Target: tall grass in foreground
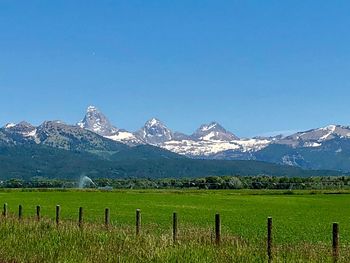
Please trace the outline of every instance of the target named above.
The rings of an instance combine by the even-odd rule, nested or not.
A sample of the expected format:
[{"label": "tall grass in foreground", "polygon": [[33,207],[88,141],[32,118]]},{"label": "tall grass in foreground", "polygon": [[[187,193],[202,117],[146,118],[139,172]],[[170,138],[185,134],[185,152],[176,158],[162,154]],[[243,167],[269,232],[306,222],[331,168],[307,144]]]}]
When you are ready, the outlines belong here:
[{"label": "tall grass in foreground", "polygon": [[[171,229],[165,233],[159,233],[156,225],[143,226],[142,231],[139,237],[135,237],[135,229],[131,227],[118,227],[111,226],[107,227],[101,224],[83,224],[83,228],[79,228],[76,222],[68,221],[62,221],[58,226],[51,220],[43,218],[40,222],[27,218],[20,221],[16,218],[11,216],[0,221],[0,262],[221,262],[267,262],[266,249],[266,240],[247,240],[223,232],[221,245],[215,245],[215,237],[210,229],[197,228],[187,225],[179,229],[179,238],[177,244],[173,244]],[[332,262],[331,252],[331,244],[313,244],[304,243],[295,245],[279,245],[274,247],[273,251],[274,257],[272,262]],[[350,257],[350,248],[341,246],[339,262],[347,262]]]}]

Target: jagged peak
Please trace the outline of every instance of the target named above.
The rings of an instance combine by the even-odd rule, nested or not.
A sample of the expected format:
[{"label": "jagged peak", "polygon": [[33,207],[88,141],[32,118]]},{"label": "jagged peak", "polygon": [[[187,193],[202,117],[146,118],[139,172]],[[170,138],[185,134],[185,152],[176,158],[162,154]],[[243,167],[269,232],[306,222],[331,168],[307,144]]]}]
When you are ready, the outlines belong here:
[{"label": "jagged peak", "polygon": [[157,126],[162,125],[160,126],[165,126],[163,122],[158,119],[154,117],[150,119],[145,123],[145,126],[151,126],[149,127],[153,126]]},{"label": "jagged peak", "polygon": [[190,136],[193,138],[197,140],[215,140],[230,141],[239,139],[239,138],[229,131],[228,131],[216,121],[213,121],[207,124],[203,124]]},{"label": "jagged peak", "polygon": [[144,129],[148,130],[152,130],[157,129],[155,130],[161,129],[164,133],[164,131],[169,132],[171,132],[169,128],[160,120],[154,117],[146,121],[146,122],[143,128]]},{"label": "jagged peak", "polygon": [[111,136],[118,132],[118,128],[112,125],[109,120],[96,106],[90,105],[87,109],[86,113],[83,119],[79,122],[76,124],[81,128],[83,128],[94,132],[100,135],[105,136]]},{"label": "jagged peak", "polygon": [[150,144],[156,144],[171,140],[173,136],[173,134],[171,130],[161,121],[154,117],[150,119],[149,119],[141,129],[135,133],[137,137],[141,139],[143,141]]},{"label": "jagged peak", "polygon": [[207,124],[202,124],[199,129],[202,131],[206,131],[211,130],[217,128],[224,128],[218,123],[219,122],[213,121]]},{"label": "jagged peak", "polygon": [[213,121],[206,124],[202,124],[196,131],[198,133],[207,133],[213,131],[228,132],[222,125],[215,121]]},{"label": "jagged peak", "polygon": [[87,107],[87,112],[94,112],[99,111],[97,107],[93,105],[91,105]]}]

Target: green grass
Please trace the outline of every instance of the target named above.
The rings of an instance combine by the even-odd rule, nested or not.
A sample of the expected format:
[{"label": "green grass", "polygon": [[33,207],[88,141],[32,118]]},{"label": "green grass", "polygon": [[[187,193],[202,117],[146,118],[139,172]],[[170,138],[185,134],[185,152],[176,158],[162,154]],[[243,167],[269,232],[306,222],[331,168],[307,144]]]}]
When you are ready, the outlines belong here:
[{"label": "green grass", "polygon": [[[3,242],[0,246],[0,256],[9,261],[15,259],[16,262],[38,262],[40,255],[47,258],[47,262],[53,262],[55,251],[62,251],[61,262],[75,262],[80,257],[86,262],[115,262],[118,254],[121,262],[135,262],[142,261],[163,262],[181,260],[177,262],[189,261],[194,262],[265,262],[266,221],[268,216],[273,216],[273,233],[278,252],[277,262],[310,262],[328,262],[330,253],[332,222],[339,222],[340,228],[341,256],[349,256],[350,232],[350,194],[328,194],[321,192],[299,191],[287,194],[282,191],[165,191],[150,190],[141,191],[134,190],[109,192],[87,191],[0,191],[0,203],[8,203],[10,213],[16,214],[20,203],[23,207],[25,217],[34,216],[36,205],[41,205],[42,214],[46,219],[40,225],[29,220],[24,225],[10,219],[1,225],[0,232]],[[212,231],[214,224],[214,216],[218,211],[221,215],[224,243],[219,249],[211,244]],[[179,234],[183,241],[177,246],[171,245],[171,223],[173,211],[177,211],[179,219]],[[138,207],[142,210],[143,243],[134,237],[135,211]],[[54,217],[56,203],[61,205],[61,218],[67,221],[57,230],[52,222]],[[84,207],[84,220],[88,226],[82,233],[76,226],[79,206]],[[103,227],[104,209],[110,207],[112,227],[107,233]],[[17,249],[25,251],[26,257],[22,258],[16,253]],[[99,255],[100,261],[94,261],[94,255]],[[84,251],[85,246],[89,248],[90,252]],[[23,244],[17,240],[23,237]],[[103,256],[103,251],[110,256]]]}]

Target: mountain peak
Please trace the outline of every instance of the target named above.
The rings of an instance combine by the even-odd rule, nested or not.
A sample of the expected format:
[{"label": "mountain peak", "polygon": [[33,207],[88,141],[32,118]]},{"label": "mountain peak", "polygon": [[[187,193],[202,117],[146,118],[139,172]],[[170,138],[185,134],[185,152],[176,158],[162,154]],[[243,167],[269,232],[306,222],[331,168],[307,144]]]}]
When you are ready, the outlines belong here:
[{"label": "mountain peak", "polygon": [[117,127],[113,126],[107,118],[97,107],[93,106],[89,106],[87,109],[86,114],[83,120],[77,123],[79,127],[96,133],[102,136],[111,140],[124,143],[132,146],[137,145],[143,143],[139,139],[135,137],[133,133],[127,131],[122,129],[118,129]]},{"label": "mountain peak", "polygon": [[151,127],[154,126],[166,126],[158,119],[153,117],[152,119],[148,120],[145,124],[145,126]]},{"label": "mountain peak", "polygon": [[208,140],[223,141],[227,141],[238,140],[239,138],[232,133],[228,131],[219,124],[218,122],[213,121],[208,124],[204,124],[199,127],[191,137],[195,139],[196,140]]},{"label": "mountain peak", "polygon": [[105,136],[110,136],[117,132],[118,130],[117,128],[113,126],[107,118],[97,107],[93,106],[89,106],[87,109],[86,114],[82,121],[76,124],[81,128],[83,128],[94,132],[100,135]]},{"label": "mountain peak", "polygon": [[87,112],[91,112],[98,111],[99,112],[98,108],[96,106],[90,105],[89,107],[88,105]]},{"label": "mountain peak", "polygon": [[173,137],[173,132],[162,122],[156,118],[151,118],[153,119],[148,120],[145,124],[136,134],[141,140],[147,143],[156,145],[157,144],[167,141],[171,140]]},{"label": "mountain peak", "polygon": [[199,129],[202,131],[206,131],[216,129],[220,128],[218,129],[224,128],[217,122],[213,121],[208,124],[205,124],[201,125]]}]

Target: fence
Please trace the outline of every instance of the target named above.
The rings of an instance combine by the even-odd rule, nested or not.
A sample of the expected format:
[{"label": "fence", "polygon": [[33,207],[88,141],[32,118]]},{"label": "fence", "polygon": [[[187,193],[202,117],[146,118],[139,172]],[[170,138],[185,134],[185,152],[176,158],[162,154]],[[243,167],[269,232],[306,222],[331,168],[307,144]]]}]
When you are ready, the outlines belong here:
[{"label": "fence", "polygon": [[[268,259],[268,263],[272,261],[274,253],[273,252],[273,222],[272,217],[267,217],[267,234],[266,251]],[[332,254],[333,262],[337,262],[339,258],[339,225],[335,222],[332,226]],[[215,216],[214,226],[215,230],[215,243],[218,247],[221,242],[221,220],[220,215],[218,212]],[[178,215],[175,211],[173,214],[172,231],[173,243],[177,245],[178,233]],[[136,213],[135,227],[136,226],[135,233],[138,237],[141,233],[141,210],[137,208]],[[78,216],[78,224],[79,228],[83,229],[83,207],[79,207]],[[105,212],[104,223],[107,228],[110,226],[110,209],[106,207]],[[55,221],[57,226],[60,224],[60,215],[61,209],[60,205],[56,205]],[[3,210],[2,215],[5,219],[8,217],[8,206],[6,202],[3,206]],[[22,205],[19,205],[18,210],[18,219],[21,221],[23,218],[23,209]],[[36,220],[40,221],[41,217],[40,213],[41,211],[41,207],[36,205]]]}]

